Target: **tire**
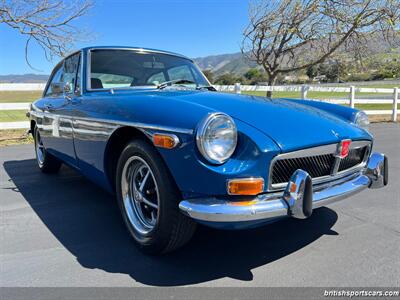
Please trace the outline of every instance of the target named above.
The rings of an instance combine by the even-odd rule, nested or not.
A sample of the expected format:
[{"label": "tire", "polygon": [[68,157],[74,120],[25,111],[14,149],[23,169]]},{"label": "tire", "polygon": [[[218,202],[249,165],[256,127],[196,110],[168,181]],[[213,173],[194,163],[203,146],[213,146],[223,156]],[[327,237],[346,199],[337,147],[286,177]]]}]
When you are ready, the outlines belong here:
[{"label": "tire", "polygon": [[57,173],[59,170],[62,164],[62,162],[52,155],[46,151],[46,150],[42,142],[38,128],[35,126],[33,134],[34,139],[35,153],[37,163],[40,169],[43,173]]},{"label": "tire", "polygon": [[142,140],[131,140],[122,152],[117,165],[116,180],[117,201],[122,214],[123,219],[128,230],[135,242],[142,251],[149,254],[156,254],[170,252],[182,246],[191,239],[196,227],[196,223],[181,213],[178,206],[181,195],[170,173],[161,157],[153,146]]}]

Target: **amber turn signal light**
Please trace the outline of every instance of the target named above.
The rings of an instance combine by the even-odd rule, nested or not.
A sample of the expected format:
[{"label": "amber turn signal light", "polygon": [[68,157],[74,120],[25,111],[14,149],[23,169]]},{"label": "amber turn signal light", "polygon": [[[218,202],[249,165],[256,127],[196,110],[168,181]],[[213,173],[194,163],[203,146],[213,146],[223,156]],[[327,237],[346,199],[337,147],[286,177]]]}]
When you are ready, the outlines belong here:
[{"label": "amber turn signal light", "polygon": [[263,192],[264,186],[264,182],[263,178],[244,178],[242,179],[232,179],[228,181],[227,190],[229,195],[256,195],[262,192]]},{"label": "amber turn signal light", "polygon": [[169,149],[171,149],[177,146],[179,142],[179,141],[178,137],[174,135],[160,134],[154,134],[153,137],[153,144],[158,147]]}]

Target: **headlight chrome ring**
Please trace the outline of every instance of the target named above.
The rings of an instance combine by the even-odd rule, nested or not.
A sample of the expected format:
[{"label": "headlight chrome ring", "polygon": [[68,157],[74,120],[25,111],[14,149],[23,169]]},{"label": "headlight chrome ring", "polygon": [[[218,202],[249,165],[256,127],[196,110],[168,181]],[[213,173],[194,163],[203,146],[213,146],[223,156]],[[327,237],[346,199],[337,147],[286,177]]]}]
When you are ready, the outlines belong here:
[{"label": "headlight chrome ring", "polygon": [[368,131],[369,127],[369,120],[367,114],[363,111],[358,111],[357,113],[353,115],[352,122],[352,123],[361,128]]},{"label": "headlight chrome ring", "polygon": [[220,112],[212,113],[206,116],[199,124],[196,131],[196,143],[199,150],[203,157],[212,164],[222,164],[230,158],[236,149],[237,141],[237,129],[233,119],[229,116]]}]

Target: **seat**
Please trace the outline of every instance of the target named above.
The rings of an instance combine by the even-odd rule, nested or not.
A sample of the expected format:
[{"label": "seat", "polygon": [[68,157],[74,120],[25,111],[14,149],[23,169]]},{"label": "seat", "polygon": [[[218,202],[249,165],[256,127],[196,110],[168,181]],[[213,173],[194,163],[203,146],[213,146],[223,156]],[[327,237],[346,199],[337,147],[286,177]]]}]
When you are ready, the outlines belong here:
[{"label": "seat", "polygon": [[100,79],[96,78],[91,78],[91,88],[94,89],[102,89],[103,87],[102,81]]}]

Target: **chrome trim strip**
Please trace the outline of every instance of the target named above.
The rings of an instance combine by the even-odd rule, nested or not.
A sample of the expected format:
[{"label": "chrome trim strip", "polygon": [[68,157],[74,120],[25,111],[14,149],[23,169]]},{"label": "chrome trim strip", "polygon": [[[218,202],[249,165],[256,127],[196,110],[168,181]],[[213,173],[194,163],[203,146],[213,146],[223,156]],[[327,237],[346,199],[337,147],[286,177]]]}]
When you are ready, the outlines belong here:
[{"label": "chrome trim strip", "polygon": [[113,47],[97,46],[99,47],[94,46],[94,47],[83,48],[88,51],[95,50],[127,50],[140,52],[155,53],[164,54],[183,58],[191,61],[193,60],[188,57],[178,53],[161,50],[145,48],[141,47]]},{"label": "chrome trim strip", "polygon": [[90,49],[85,53],[87,53],[86,58],[86,86],[85,91],[93,91],[93,89],[91,87],[91,75],[90,77],[91,71],[91,51]]},{"label": "chrome trim strip", "polygon": [[313,156],[327,154],[332,154],[336,153],[337,145],[337,143],[333,144],[331,144],[320,146],[309,148],[304,149],[286,153],[280,154],[275,157],[276,160],[281,159],[297,158],[300,157]]},{"label": "chrome trim strip", "polygon": [[[82,50],[80,52],[80,60],[79,64],[80,70],[80,85],[79,96],[82,96],[83,94],[83,89],[84,71],[84,54]],[[76,91],[76,88],[75,89]]]},{"label": "chrome trim strip", "polygon": [[[232,198],[219,199],[214,197],[190,199],[184,200],[179,203],[180,210],[186,215],[196,220],[210,222],[238,222],[264,220],[288,216],[299,217],[299,215],[295,215],[296,209],[304,208],[301,197],[307,192],[304,185],[300,184],[295,190],[291,189],[291,183],[288,183],[286,192],[262,194],[254,197],[247,197],[243,203],[232,201]],[[388,166],[387,159],[383,154],[375,153],[370,156],[366,169],[355,176],[351,176],[345,179],[341,179],[321,186],[312,187],[312,196],[311,201],[313,209],[344,199],[361,191],[367,188],[379,188],[385,186],[388,181],[387,170]],[[307,173],[303,171],[299,172],[296,171],[293,175],[292,182],[299,182],[299,180],[304,179]],[[300,217],[308,217],[310,215],[300,215]],[[290,197],[287,196],[290,191]]]},{"label": "chrome trim strip", "polygon": [[[279,154],[272,159],[269,167],[268,182],[268,191],[277,191],[282,190],[286,187],[287,183],[272,184],[272,171],[275,164],[277,160],[292,158],[306,157],[319,155],[328,154],[336,155],[337,148],[339,143],[331,144],[298,150],[296,151]],[[334,175],[330,175],[314,178],[312,180],[313,185],[335,180],[356,172],[360,170],[364,167],[370,151],[371,149],[372,141],[362,140],[360,141],[353,141],[350,145],[350,149],[357,149],[369,145],[369,149],[366,154],[362,163],[346,170],[338,172]],[[339,168],[339,165],[336,167]]]},{"label": "chrome trim strip", "polygon": [[332,176],[336,176],[338,172],[342,159],[340,156],[336,155],[334,161],[334,165],[332,169],[331,170],[330,175]]},{"label": "chrome trim strip", "polygon": [[120,121],[93,118],[81,117],[77,117],[73,116],[69,118],[64,115],[59,115],[47,112],[46,113],[42,112],[34,111],[29,112],[36,117],[50,116],[58,116],[63,118],[72,120],[74,122],[79,122],[81,121],[86,122],[90,122],[107,124],[111,125],[128,126],[142,129],[153,130],[157,130],[170,132],[177,133],[192,135],[193,133],[193,129],[188,129],[173,127],[159,125],[151,124],[147,124],[138,122]]}]

